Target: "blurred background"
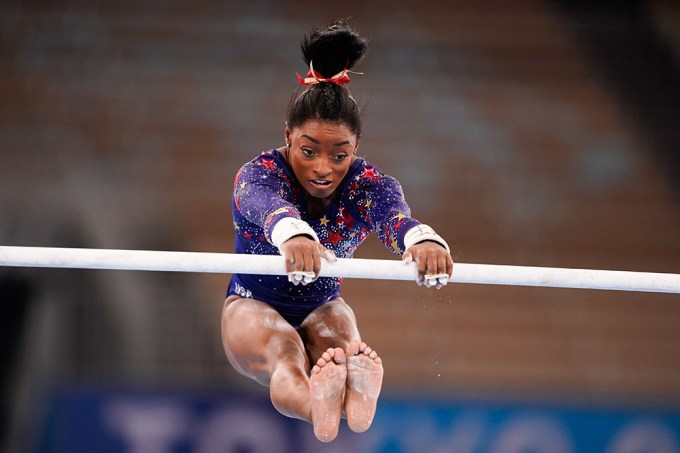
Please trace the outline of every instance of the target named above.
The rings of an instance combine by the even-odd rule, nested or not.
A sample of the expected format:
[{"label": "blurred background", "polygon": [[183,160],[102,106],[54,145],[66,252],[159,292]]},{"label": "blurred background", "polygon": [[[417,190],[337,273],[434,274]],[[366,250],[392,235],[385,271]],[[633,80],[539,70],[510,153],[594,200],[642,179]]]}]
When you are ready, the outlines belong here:
[{"label": "blurred background", "polygon": [[[360,154],[401,181],[414,215],[448,238],[458,262],[608,269],[680,273],[680,5],[670,0],[616,2],[540,0],[403,2],[346,0],[341,2],[170,0],[4,0],[0,5],[0,244],[10,245],[233,252],[230,200],[235,170],[262,150],[283,145],[284,109],[305,68],[298,46],[303,33],[343,16],[372,41],[368,53],[350,87],[367,111]],[[355,310],[363,336],[383,357],[386,369],[384,392],[373,429],[361,436],[343,430],[335,442],[322,448],[305,423],[287,420],[270,406],[267,390],[234,373],[222,352],[218,322],[229,275],[0,268],[1,434],[5,452],[413,452],[680,452],[680,298],[676,295],[453,284],[437,292],[404,282],[345,280],[343,294]],[[364,258],[394,258],[372,237],[355,255]]]}]

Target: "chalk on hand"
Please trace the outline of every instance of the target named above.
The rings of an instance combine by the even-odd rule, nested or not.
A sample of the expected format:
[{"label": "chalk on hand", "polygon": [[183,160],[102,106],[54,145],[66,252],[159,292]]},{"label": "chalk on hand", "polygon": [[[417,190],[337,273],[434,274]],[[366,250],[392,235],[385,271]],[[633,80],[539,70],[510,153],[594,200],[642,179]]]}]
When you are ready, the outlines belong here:
[{"label": "chalk on hand", "polygon": [[289,274],[289,280],[293,283],[300,282],[305,285],[314,281],[315,276],[315,272],[299,271],[294,271]]},{"label": "chalk on hand", "polygon": [[428,285],[428,286],[443,285],[447,284],[450,276],[444,272],[439,274],[425,274],[424,278]]}]

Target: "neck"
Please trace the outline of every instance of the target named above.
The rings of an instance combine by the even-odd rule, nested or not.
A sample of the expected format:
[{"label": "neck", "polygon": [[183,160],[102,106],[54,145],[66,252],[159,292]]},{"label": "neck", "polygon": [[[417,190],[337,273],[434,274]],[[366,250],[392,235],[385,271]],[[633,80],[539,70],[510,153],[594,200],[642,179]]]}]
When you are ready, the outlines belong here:
[{"label": "neck", "polygon": [[316,219],[321,217],[325,209],[330,202],[331,196],[325,199],[319,198],[315,198],[308,195],[307,200],[307,207],[311,217]]}]

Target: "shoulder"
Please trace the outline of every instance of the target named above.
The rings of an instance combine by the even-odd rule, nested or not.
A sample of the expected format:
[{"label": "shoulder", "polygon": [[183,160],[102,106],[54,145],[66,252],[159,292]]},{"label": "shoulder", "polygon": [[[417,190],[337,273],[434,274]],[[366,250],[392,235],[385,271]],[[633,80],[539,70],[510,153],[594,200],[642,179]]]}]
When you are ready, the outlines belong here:
[{"label": "shoulder", "polygon": [[244,177],[276,177],[284,179],[288,177],[290,172],[283,156],[275,149],[271,149],[262,152],[251,160],[247,162],[238,170],[236,179]]},{"label": "shoulder", "polygon": [[363,158],[359,157],[353,162],[351,173],[352,173],[351,184],[356,189],[369,190],[386,186],[390,186],[401,187],[397,179],[384,173],[380,168]]},{"label": "shoulder", "polygon": [[257,166],[262,166],[266,168],[271,170],[276,169],[282,169],[287,167],[285,160],[279,151],[275,149],[271,149],[269,150],[263,151],[257,156],[248,163]]},{"label": "shoulder", "polygon": [[355,181],[359,181],[366,184],[380,180],[381,178],[388,177],[376,166],[362,157],[357,157],[350,168],[351,179]]}]

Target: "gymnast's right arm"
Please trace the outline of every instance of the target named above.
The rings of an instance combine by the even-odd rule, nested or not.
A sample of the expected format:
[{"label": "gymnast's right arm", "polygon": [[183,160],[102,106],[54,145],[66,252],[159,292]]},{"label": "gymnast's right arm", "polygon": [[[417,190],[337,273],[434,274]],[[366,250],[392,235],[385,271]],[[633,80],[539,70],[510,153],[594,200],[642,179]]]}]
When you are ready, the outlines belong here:
[{"label": "gymnast's right arm", "polygon": [[321,257],[332,261],[336,259],[333,253],[321,245],[315,231],[304,221],[295,205],[286,199],[291,193],[290,182],[273,161],[265,155],[243,166],[237,174],[234,185],[234,204],[239,213],[247,220],[262,228],[269,243],[275,246],[286,259],[286,270],[292,283],[297,285],[299,283],[306,284],[318,278],[321,265]]}]

